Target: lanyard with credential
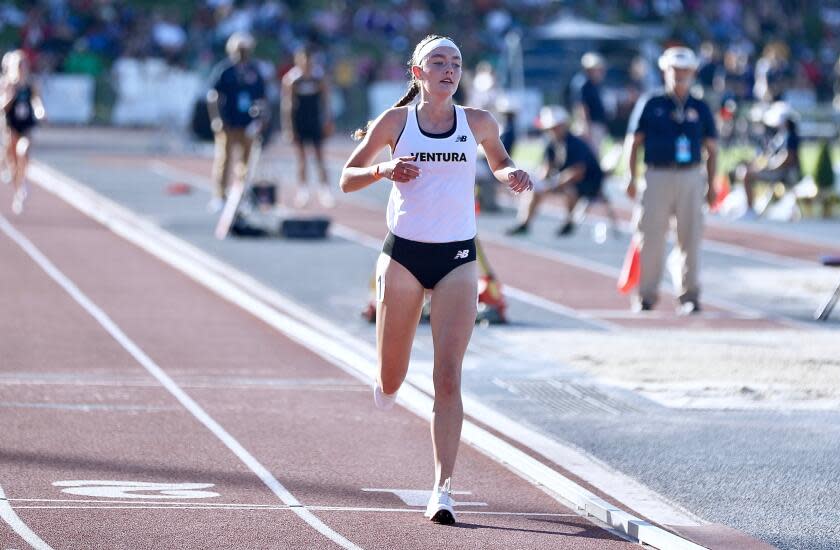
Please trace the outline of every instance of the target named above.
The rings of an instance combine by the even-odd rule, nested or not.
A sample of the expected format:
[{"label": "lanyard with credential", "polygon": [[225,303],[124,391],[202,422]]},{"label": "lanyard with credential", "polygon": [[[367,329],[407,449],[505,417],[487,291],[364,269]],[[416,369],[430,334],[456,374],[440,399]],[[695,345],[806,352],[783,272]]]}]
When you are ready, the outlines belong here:
[{"label": "lanyard with credential", "polygon": [[675,147],[675,162],[678,164],[685,164],[690,163],[692,158],[690,144],[689,140],[685,133],[683,126],[685,119],[685,110],[688,99],[688,97],[682,102],[675,93],[671,96],[675,106],[675,114],[674,119],[680,128],[680,135],[676,138]]}]

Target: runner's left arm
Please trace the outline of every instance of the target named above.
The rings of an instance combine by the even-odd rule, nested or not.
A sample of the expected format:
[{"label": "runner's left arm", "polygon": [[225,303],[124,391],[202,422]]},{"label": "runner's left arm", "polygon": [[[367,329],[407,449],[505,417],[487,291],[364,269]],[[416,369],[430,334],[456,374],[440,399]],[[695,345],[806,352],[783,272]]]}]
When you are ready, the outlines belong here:
[{"label": "runner's left arm", "polygon": [[468,121],[478,144],[483,148],[489,166],[495,178],[500,182],[506,184],[515,193],[533,189],[532,183],[527,172],[517,168],[504,147],[499,136],[499,126],[493,115],[486,111],[477,109],[466,109]]}]

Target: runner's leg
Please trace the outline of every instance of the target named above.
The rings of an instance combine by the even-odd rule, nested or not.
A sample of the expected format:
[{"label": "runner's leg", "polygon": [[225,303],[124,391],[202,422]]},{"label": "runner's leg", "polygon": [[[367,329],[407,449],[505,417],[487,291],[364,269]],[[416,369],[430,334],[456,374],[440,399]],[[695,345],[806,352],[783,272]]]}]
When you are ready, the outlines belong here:
[{"label": "runner's leg", "polygon": [[435,392],[431,427],[435,465],[435,488],[452,476],[459,445],[463,415],[463,407],[461,397],[461,372],[463,359],[474,327],[477,311],[477,289],[478,271],[477,262],[469,262],[453,270],[436,285],[432,295],[431,312],[431,324],[434,348],[434,368],[433,377]]},{"label": "runner's leg", "polygon": [[379,372],[377,383],[385,394],[394,394],[400,387],[408,370],[411,348],[423,305],[424,289],[414,276],[403,266],[386,255],[381,253],[377,266],[377,308],[376,319]]}]

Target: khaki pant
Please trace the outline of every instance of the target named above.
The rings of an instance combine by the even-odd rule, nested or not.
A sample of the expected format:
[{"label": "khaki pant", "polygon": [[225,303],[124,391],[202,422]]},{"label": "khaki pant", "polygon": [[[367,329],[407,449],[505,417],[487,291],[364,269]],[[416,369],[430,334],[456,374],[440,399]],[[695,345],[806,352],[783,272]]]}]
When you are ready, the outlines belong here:
[{"label": "khaki pant", "polygon": [[590,124],[590,137],[589,141],[596,158],[600,160],[601,148],[603,141],[606,137],[608,132],[606,125],[599,122],[594,122]]},{"label": "khaki pant", "polygon": [[247,174],[247,168],[253,139],[247,136],[244,128],[234,128],[215,133],[215,153],[213,169],[214,196],[224,198],[227,190],[231,166],[233,162],[234,149],[239,147],[240,153],[234,169],[236,178],[245,178]]},{"label": "khaki pant", "polygon": [[640,250],[640,279],[638,298],[652,306],[657,301],[659,284],[662,277],[665,246],[672,216],[676,218],[677,245],[675,251],[681,264],[679,275],[674,282],[681,303],[699,300],[699,254],[703,225],[703,210],[706,180],[704,171],[699,168],[685,169],[659,169],[649,168],[646,172],[646,184],[635,212],[634,218]]}]

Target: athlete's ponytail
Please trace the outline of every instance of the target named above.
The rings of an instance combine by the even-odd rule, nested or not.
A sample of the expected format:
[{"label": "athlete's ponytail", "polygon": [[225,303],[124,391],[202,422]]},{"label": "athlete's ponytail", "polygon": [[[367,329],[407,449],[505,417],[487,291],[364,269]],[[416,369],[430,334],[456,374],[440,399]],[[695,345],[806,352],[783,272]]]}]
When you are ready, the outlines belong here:
[{"label": "athlete's ponytail", "polygon": [[[408,63],[410,79],[409,86],[404,96],[391,107],[396,108],[410,104],[420,92],[420,83],[414,77],[411,71],[411,67],[418,64],[423,59],[416,59],[424,45],[439,38],[448,38],[438,35],[429,35],[417,44],[411,57]],[[372,121],[370,121],[362,128],[355,130],[352,134],[353,139],[358,140],[362,140],[366,135]]]},{"label": "athlete's ponytail", "polygon": [[[407,91],[401,99],[394,104],[392,108],[402,107],[411,103],[415,97],[419,94],[420,88],[419,82],[412,78]],[[372,121],[369,121],[365,126],[354,131],[352,135],[353,139],[357,140],[362,140],[366,135]]]}]

